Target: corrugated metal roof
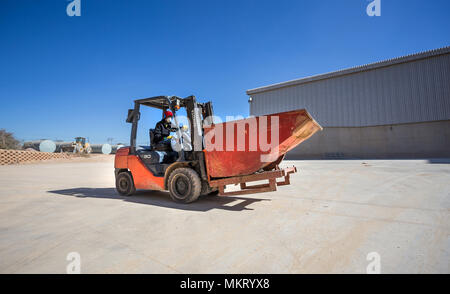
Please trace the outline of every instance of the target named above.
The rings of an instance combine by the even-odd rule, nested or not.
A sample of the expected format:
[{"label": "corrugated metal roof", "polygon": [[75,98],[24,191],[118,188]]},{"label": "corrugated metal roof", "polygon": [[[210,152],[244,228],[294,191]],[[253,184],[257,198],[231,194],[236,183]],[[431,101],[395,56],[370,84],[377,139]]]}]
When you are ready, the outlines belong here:
[{"label": "corrugated metal roof", "polygon": [[273,90],[286,87],[298,85],[315,81],[327,79],[356,73],[394,65],[428,58],[440,55],[449,54],[450,52],[450,46],[440,48],[436,49],[417,53],[395,58],[359,66],[323,74],[293,80],[248,90],[245,92],[249,95]]}]

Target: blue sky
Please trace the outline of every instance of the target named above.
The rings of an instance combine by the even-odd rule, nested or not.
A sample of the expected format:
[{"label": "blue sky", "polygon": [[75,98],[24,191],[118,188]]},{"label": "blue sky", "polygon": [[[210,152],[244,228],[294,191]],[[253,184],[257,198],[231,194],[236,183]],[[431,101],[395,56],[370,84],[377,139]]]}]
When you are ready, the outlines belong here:
[{"label": "blue sky", "polygon": [[[377,61],[450,45],[450,0],[382,0],[381,17],[369,17],[366,13],[367,0],[294,0],[290,1],[242,0],[177,1],[161,0],[122,1],[116,0],[81,0],[81,17],[69,17],[66,13],[67,0],[1,0],[0,8],[0,127],[15,133],[16,137],[23,140],[44,138],[70,140],[77,136],[89,137],[92,143],[103,143],[110,136],[116,141],[129,141],[130,125],[125,123],[126,110],[132,106],[132,99],[161,95],[196,96],[202,101],[213,100],[216,115],[248,115],[247,89]],[[144,134],[161,116],[155,109],[142,118],[140,128]],[[144,143],[147,136],[140,139]]]}]

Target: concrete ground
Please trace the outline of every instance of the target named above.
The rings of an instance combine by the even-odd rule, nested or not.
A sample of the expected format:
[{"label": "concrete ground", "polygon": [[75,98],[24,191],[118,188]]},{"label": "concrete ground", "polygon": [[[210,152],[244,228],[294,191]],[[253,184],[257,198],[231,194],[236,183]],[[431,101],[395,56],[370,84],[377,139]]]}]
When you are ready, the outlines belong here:
[{"label": "concrete ground", "polygon": [[278,192],[232,197],[203,197],[197,202],[187,205],[178,204],[171,201],[167,192],[140,191],[133,197],[120,197],[114,190],[113,156],[75,161],[68,161],[9,166],[0,166],[0,273],[65,273],[68,263],[67,256],[71,251],[81,254],[81,273],[366,273],[368,254],[372,252],[379,254],[382,273],[450,273],[450,161],[430,160],[366,161],[285,161],[284,165],[296,165],[300,171],[292,177],[292,185],[279,188]]}]

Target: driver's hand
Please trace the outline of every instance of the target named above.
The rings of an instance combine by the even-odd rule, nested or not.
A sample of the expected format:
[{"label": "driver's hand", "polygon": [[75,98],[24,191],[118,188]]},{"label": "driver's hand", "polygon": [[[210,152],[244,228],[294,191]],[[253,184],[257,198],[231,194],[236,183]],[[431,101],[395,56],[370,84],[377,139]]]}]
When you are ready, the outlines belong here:
[{"label": "driver's hand", "polygon": [[182,128],[183,131],[187,131],[188,130],[188,126],[187,125],[183,125]]}]

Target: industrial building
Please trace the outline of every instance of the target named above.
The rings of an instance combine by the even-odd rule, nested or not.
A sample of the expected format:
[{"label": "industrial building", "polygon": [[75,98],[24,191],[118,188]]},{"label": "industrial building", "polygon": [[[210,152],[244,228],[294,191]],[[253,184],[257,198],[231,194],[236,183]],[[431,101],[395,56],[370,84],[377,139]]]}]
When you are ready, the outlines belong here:
[{"label": "industrial building", "polygon": [[288,159],[333,158],[445,158],[450,156],[450,47],[437,49],[365,65],[248,90],[250,109],[250,115],[261,115],[304,108],[325,128],[289,153]]}]

